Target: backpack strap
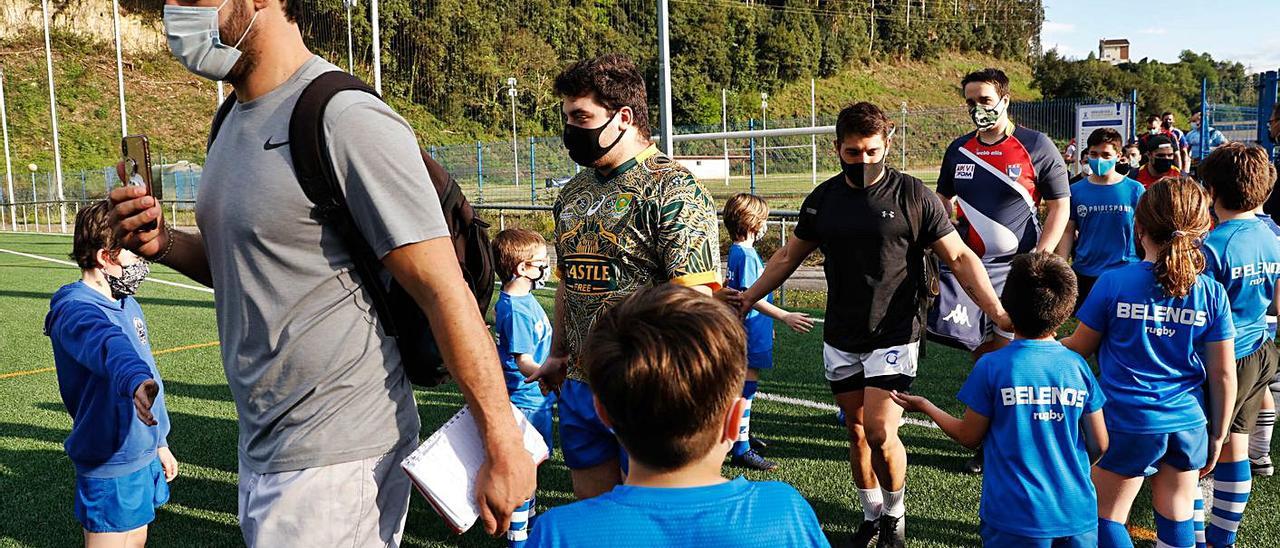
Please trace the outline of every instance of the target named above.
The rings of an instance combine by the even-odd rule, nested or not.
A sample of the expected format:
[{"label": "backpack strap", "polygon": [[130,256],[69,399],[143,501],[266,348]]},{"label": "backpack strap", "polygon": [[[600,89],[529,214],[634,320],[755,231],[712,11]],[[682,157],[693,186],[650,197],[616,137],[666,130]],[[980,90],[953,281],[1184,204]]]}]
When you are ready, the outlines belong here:
[{"label": "backpack strap", "polygon": [[313,214],[318,221],[336,230],[353,260],[355,269],[367,291],[388,335],[398,335],[389,302],[388,292],[381,282],[382,265],[372,248],[360,232],[349,209],[331,158],[324,132],[324,115],[329,102],[340,92],[353,90],[366,92],[379,98],[376,91],[359,79],[343,71],[331,71],[318,76],[302,92],[291,114],[289,129],[289,143],[294,172],[303,192],[313,204]]},{"label": "backpack strap", "polygon": [[213,120],[210,133],[207,139],[206,148],[206,153],[210,149],[219,132],[221,127],[237,102],[236,94],[233,90],[225,99],[218,109]]}]

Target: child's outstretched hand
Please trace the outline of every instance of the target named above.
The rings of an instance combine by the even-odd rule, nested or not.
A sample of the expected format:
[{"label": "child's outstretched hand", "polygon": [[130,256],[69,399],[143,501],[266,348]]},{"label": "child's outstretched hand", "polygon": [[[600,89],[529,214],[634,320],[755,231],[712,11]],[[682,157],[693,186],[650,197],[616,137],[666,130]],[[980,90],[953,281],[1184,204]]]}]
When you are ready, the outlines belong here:
[{"label": "child's outstretched hand", "polygon": [[156,426],[157,422],[150,410],[158,395],[159,387],[155,380],[149,379],[140,384],[134,393],[133,401],[140,421],[149,426]]},{"label": "child's outstretched hand", "polygon": [[540,366],[539,370],[525,379],[524,383],[539,383],[543,394],[546,395],[552,392],[559,394],[559,390],[565,379],[567,372],[566,367],[567,357],[563,356],[551,356]]},{"label": "child's outstretched hand", "polygon": [[160,460],[165,477],[165,482],[170,482],[178,476],[178,462],[167,446],[158,448],[158,456]]},{"label": "child's outstretched hand", "polygon": [[807,333],[812,329],[814,322],[808,314],[800,312],[792,312],[785,315],[783,320],[786,325],[795,332],[800,333]]},{"label": "child's outstretched hand", "polygon": [[892,391],[890,395],[892,400],[907,411],[918,412],[922,411],[930,402],[926,397],[896,391]]}]

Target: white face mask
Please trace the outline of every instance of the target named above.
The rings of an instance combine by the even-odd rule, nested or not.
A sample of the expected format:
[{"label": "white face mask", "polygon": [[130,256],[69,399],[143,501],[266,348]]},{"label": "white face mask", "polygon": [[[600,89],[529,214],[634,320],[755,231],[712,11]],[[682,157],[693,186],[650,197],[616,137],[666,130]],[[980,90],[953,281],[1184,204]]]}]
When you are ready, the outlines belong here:
[{"label": "white face mask", "polygon": [[238,48],[250,31],[259,12],[255,12],[249,24],[235,45],[229,46],[221,42],[219,35],[219,12],[231,0],[226,0],[218,8],[204,7],[164,6],[163,18],[167,40],[172,53],[186,68],[195,74],[214,81],[225,79],[242,55]]}]

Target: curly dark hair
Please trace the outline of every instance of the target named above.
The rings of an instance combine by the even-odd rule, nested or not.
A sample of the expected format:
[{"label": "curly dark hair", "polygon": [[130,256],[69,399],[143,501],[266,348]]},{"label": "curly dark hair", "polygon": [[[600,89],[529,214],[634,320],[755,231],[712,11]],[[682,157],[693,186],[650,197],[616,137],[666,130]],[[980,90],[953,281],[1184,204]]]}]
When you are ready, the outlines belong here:
[{"label": "curly dark hair", "polygon": [[304,4],[302,0],[281,0],[283,8],[287,21],[297,23],[304,12]]},{"label": "curly dark hair", "polygon": [[634,113],[634,124],[646,140],[651,136],[645,80],[632,60],[626,56],[615,53],[578,61],[556,76],[553,89],[562,97],[577,98],[591,96],[613,114],[623,107],[630,107]]},{"label": "curly dark hair", "polygon": [[102,200],[83,207],[77,212],[75,221],[72,252],[70,256],[83,271],[98,268],[97,254],[99,250],[106,249],[111,260],[116,260],[120,250],[115,234],[108,221],[110,205],[108,201]]}]

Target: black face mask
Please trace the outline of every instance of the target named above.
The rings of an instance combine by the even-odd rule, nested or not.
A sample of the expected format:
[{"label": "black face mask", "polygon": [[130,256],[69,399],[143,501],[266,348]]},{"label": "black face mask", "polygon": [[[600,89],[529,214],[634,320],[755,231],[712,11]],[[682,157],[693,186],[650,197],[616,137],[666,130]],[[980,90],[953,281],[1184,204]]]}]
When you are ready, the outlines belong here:
[{"label": "black face mask", "polygon": [[883,159],[877,163],[847,163],[841,160],[842,171],[847,181],[857,188],[864,188],[874,183],[883,173],[885,169],[885,162]]},{"label": "black face mask", "polygon": [[1169,171],[1173,166],[1173,159],[1161,158],[1154,158],[1152,162],[1153,167],[1156,173],[1164,173]]},{"label": "black face mask", "polygon": [[563,143],[571,159],[576,163],[584,167],[593,167],[594,163],[605,155],[620,142],[626,131],[620,133],[614,141],[606,147],[600,146],[599,141],[601,135],[617,115],[616,111],[607,122],[596,128],[583,128],[566,123],[562,137]]},{"label": "black face mask", "polygon": [[1128,163],[1117,163],[1114,167],[1114,171],[1119,174],[1123,176],[1128,174],[1131,170],[1132,166]]}]

